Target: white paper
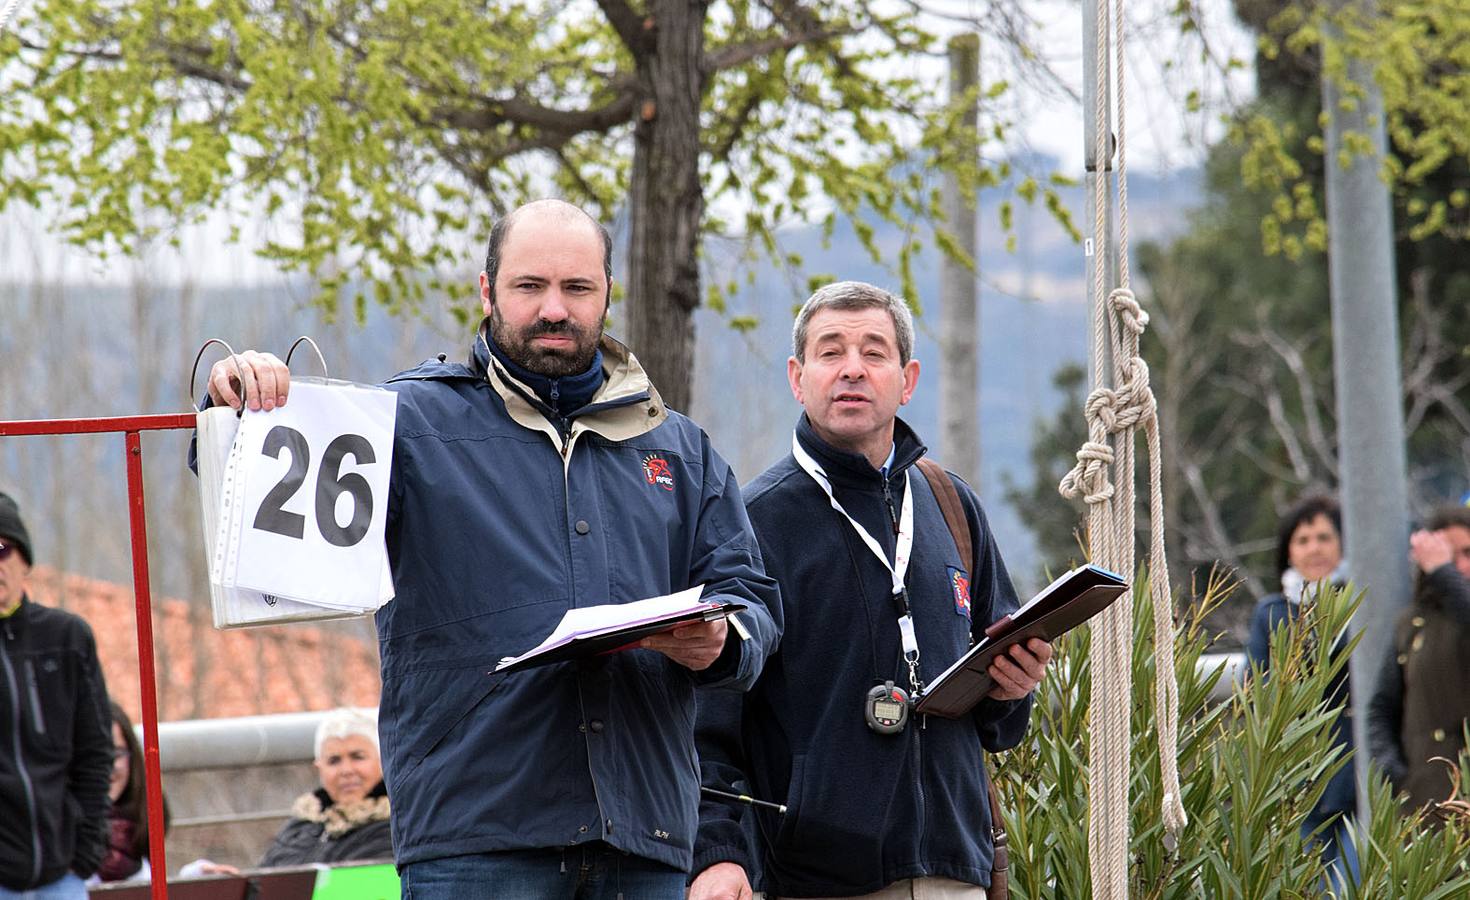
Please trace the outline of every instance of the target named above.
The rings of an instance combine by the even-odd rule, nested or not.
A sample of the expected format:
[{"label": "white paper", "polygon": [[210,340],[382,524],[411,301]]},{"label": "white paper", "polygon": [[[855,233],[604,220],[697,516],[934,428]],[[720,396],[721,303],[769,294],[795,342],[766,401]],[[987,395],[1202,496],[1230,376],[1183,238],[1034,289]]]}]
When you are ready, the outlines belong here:
[{"label": "white paper", "polygon": [[608,604],[569,609],[549,636],[534,648],[518,656],[503,658],[497,666],[498,670],[579,637],[592,637],[661,618],[717,608],[719,603],[700,601],[704,586],[698,585],[680,592],[622,604]]},{"label": "white paper", "polygon": [[[224,556],[220,535],[226,530],[220,527],[224,469],[232,449],[239,421],[234,411],[227,407],[215,407],[198,413],[196,451],[202,515],[202,531],[212,572],[217,570]],[[342,617],[342,612],[241,589],[224,588],[213,576],[210,581],[211,603],[214,625],[218,628]]]},{"label": "white paper", "polygon": [[[235,560],[228,559],[224,584],[345,611],[373,611],[381,605],[386,554],[383,542],[397,394],[384,390],[340,383],[293,382],[290,403],[268,412],[245,412],[234,444],[240,457],[236,472],[241,474],[237,505]],[[284,534],[261,527],[262,518],[271,507],[294,519],[300,533]],[[265,452],[268,439],[294,431],[305,448],[301,462],[278,439],[273,455]],[[354,437],[353,445],[364,449],[339,456],[336,466],[328,462],[332,447],[341,446],[345,436]],[[344,524],[348,533],[361,515],[366,531],[343,538]],[[349,481],[366,489],[357,495],[339,488]],[[293,491],[287,477],[297,470],[301,481]],[[335,543],[327,536],[335,530],[348,544]],[[322,497],[332,505],[318,509]],[[335,499],[327,488],[337,488]]]}]

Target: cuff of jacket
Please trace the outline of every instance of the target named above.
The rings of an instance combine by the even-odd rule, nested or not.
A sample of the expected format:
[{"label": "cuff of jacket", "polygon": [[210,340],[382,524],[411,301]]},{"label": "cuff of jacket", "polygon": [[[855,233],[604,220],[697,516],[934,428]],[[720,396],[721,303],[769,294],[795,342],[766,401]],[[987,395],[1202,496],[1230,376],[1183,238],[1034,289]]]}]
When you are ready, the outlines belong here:
[{"label": "cuff of jacket", "polygon": [[745,643],[733,626],[727,628],[727,637],[720,655],[708,668],[694,673],[697,683],[703,686],[721,686],[735,678],[739,673],[744,651],[743,647]]},{"label": "cuff of jacket", "polygon": [[85,879],[93,875],[99,867],[105,852],[105,841],[95,842],[95,848],[90,845],[83,847],[84,841],[79,841],[78,847],[74,853],[71,865],[71,871],[81,878]]},{"label": "cuff of jacket", "polygon": [[736,844],[722,844],[696,849],[689,875],[690,883],[705,870],[716,864],[728,862],[740,865],[745,871],[748,878],[752,875],[748,851],[741,843]]}]

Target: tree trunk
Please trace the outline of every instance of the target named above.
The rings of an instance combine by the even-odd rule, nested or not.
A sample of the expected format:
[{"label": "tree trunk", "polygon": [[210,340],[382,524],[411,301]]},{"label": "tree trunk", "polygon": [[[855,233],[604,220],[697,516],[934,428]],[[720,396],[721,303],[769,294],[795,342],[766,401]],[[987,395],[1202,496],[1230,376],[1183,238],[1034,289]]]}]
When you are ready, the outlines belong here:
[{"label": "tree trunk", "polygon": [[651,0],[645,25],[652,35],[652,48],[637,61],[644,94],[636,125],[629,213],[631,234],[627,272],[627,322],[623,335],[669,406],[687,411],[692,394],[694,335],[693,315],[700,299],[698,252],[703,203],[699,169],[700,142],[699,115],[703,88],[703,28],[707,3],[700,0]]}]

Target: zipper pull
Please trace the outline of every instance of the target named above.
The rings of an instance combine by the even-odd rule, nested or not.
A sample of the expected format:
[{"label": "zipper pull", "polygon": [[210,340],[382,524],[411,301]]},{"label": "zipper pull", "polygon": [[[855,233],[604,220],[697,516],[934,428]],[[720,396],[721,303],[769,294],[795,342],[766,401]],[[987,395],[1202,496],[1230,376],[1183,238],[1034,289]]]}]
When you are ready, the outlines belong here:
[{"label": "zipper pull", "polygon": [[900,532],[900,525],[898,516],[891,495],[887,478],[885,477],[882,482],[884,499],[890,518],[893,533],[896,537]]}]

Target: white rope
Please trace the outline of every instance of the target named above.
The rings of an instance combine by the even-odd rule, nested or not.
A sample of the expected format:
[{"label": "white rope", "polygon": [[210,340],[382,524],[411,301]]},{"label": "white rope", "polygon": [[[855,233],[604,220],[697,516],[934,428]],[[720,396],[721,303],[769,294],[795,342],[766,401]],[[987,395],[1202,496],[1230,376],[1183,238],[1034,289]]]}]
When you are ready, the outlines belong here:
[{"label": "white rope", "polygon": [[6,0],[0,7],[0,31],[3,31],[8,21],[18,8],[21,0]]},{"label": "white rope", "polygon": [[[1139,339],[1149,320],[1131,291],[1127,189],[1124,60],[1125,0],[1116,0],[1116,77],[1118,102],[1119,288],[1106,292],[1107,240],[1105,161],[1107,157],[1107,0],[1095,0],[1096,44],[1095,163],[1093,237],[1095,258],[1092,290],[1093,384],[1085,409],[1089,435],[1059,490],[1067,497],[1083,496],[1089,507],[1089,550],[1094,561],[1126,576],[1134,572],[1134,449],[1138,428],[1144,429],[1149,458],[1150,524],[1149,581],[1154,623],[1156,713],[1164,794],[1162,814],[1168,849],[1172,850],[1187,819],[1180,797],[1177,764],[1178,697],[1175,673],[1173,609],[1164,547],[1160,439],[1147,366],[1139,354]],[[1094,900],[1124,900],[1128,897],[1130,745],[1132,680],[1133,606],[1123,601],[1104,611],[1092,633],[1092,739],[1089,746],[1089,856]]]}]

